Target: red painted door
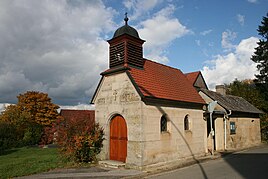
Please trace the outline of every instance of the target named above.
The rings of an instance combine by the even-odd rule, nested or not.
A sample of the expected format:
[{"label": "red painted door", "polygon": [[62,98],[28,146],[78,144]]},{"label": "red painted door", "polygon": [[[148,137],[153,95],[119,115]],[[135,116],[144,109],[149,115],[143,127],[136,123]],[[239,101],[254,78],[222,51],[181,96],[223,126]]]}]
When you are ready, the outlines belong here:
[{"label": "red painted door", "polygon": [[113,160],[125,162],[126,161],[127,151],[127,128],[125,120],[123,117],[118,115],[119,116],[115,116],[111,121],[110,128],[110,160]]}]

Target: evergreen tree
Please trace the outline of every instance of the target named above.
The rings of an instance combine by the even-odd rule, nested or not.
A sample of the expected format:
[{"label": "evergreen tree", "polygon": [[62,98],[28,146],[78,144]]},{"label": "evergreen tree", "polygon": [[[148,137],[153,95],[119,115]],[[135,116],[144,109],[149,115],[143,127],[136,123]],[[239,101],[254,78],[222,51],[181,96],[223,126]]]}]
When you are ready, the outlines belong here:
[{"label": "evergreen tree", "polygon": [[258,44],[258,46],[255,50],[254,54],[251,59],[253,61],[256,63],[257,63],[257,68],[259,72],[260,73],[256,75],[257,81],[258,83],[267,84],[268,84],[268,14],[267,12],[267,17],[263,17],[263,19],[260,26],[259,26],[257,30],[259,35],[262,36],[262,37],[257,44]]}]

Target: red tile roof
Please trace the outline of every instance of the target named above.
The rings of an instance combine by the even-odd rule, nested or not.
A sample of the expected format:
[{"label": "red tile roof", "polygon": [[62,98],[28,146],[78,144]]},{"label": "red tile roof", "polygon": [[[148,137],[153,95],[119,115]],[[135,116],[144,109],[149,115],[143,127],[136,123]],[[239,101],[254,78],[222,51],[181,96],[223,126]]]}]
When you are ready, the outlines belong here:
[{"label": "red tile roof", "polygon": [[144,69],[130,68],[130,74],[134,81],[137,85],[143,96],[148,97],[152,97],[162,99],[173,100],[177,101],[194,103],[205,104],[205,102],[197,92],[191,83],[182,72],[178,69],[174,68],[149,60],[145,60]]},{"label": "red tile roof", "polygon": [[94,124],[95,122],[95,111],[93,110],[74,110],[66,109],[62,109],[60,113],[61,116],[63,116],[65,120],[82,120],[87,119],[91,122],[90,123]]},{"label": "red tile roof", "polygon": [[197,78],[200,73],[200,71],[195,72],[187,73],[185,75],[189,81],[190,81],[193,86],[195,82],[196,82]]}]

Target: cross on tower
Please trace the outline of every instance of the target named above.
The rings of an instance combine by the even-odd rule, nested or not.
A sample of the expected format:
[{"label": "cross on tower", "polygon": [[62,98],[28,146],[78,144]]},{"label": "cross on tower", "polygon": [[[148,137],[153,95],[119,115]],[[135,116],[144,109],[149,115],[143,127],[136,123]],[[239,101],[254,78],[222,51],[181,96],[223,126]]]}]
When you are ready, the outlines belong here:
[{"label": "cross on tower", "polygon": [[127,23],[129,19],[128,20],[127,13],[126,11],[124,21],[125,21],[125,25],[129,25]]}]

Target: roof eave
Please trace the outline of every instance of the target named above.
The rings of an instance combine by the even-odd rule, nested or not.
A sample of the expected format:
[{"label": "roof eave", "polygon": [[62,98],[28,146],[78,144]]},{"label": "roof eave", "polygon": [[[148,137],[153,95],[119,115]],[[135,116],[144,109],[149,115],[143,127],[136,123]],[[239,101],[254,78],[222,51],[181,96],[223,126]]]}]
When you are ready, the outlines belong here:
[{"label": "roof eave", "polygon": [[205,110],[204,105],[206,105],[205,103],[201,103],[191,102],[181,101],[166,99],[160,98],[149,96],[144,96],[142,99],[145,104],[150,105],[156,105],[161,104],[161,106],[166,107],[176,107],[192,109],[200,109]]},{"label": "roof eave", "polygon": [[90,104],[94,104],[96,96],[99,90],[102,83],[104,77],[102,76],[100,80],[94,93],[90,102]]},{"label": "roof eave", "polygon": [[258,111],[249,111],[251,112],[238,110],[232,108],[225,105],[220,101],[214,98],[208,93],[207,94],[205,90],[201,90],[201,92],[202,92],[210,98],[215,101],[217,101],[218,104],[226,110],[229,111],[231,110],[232,112],[243,113],[257,114],[259,115],[264,113],[258,109],[254,106]]}]

